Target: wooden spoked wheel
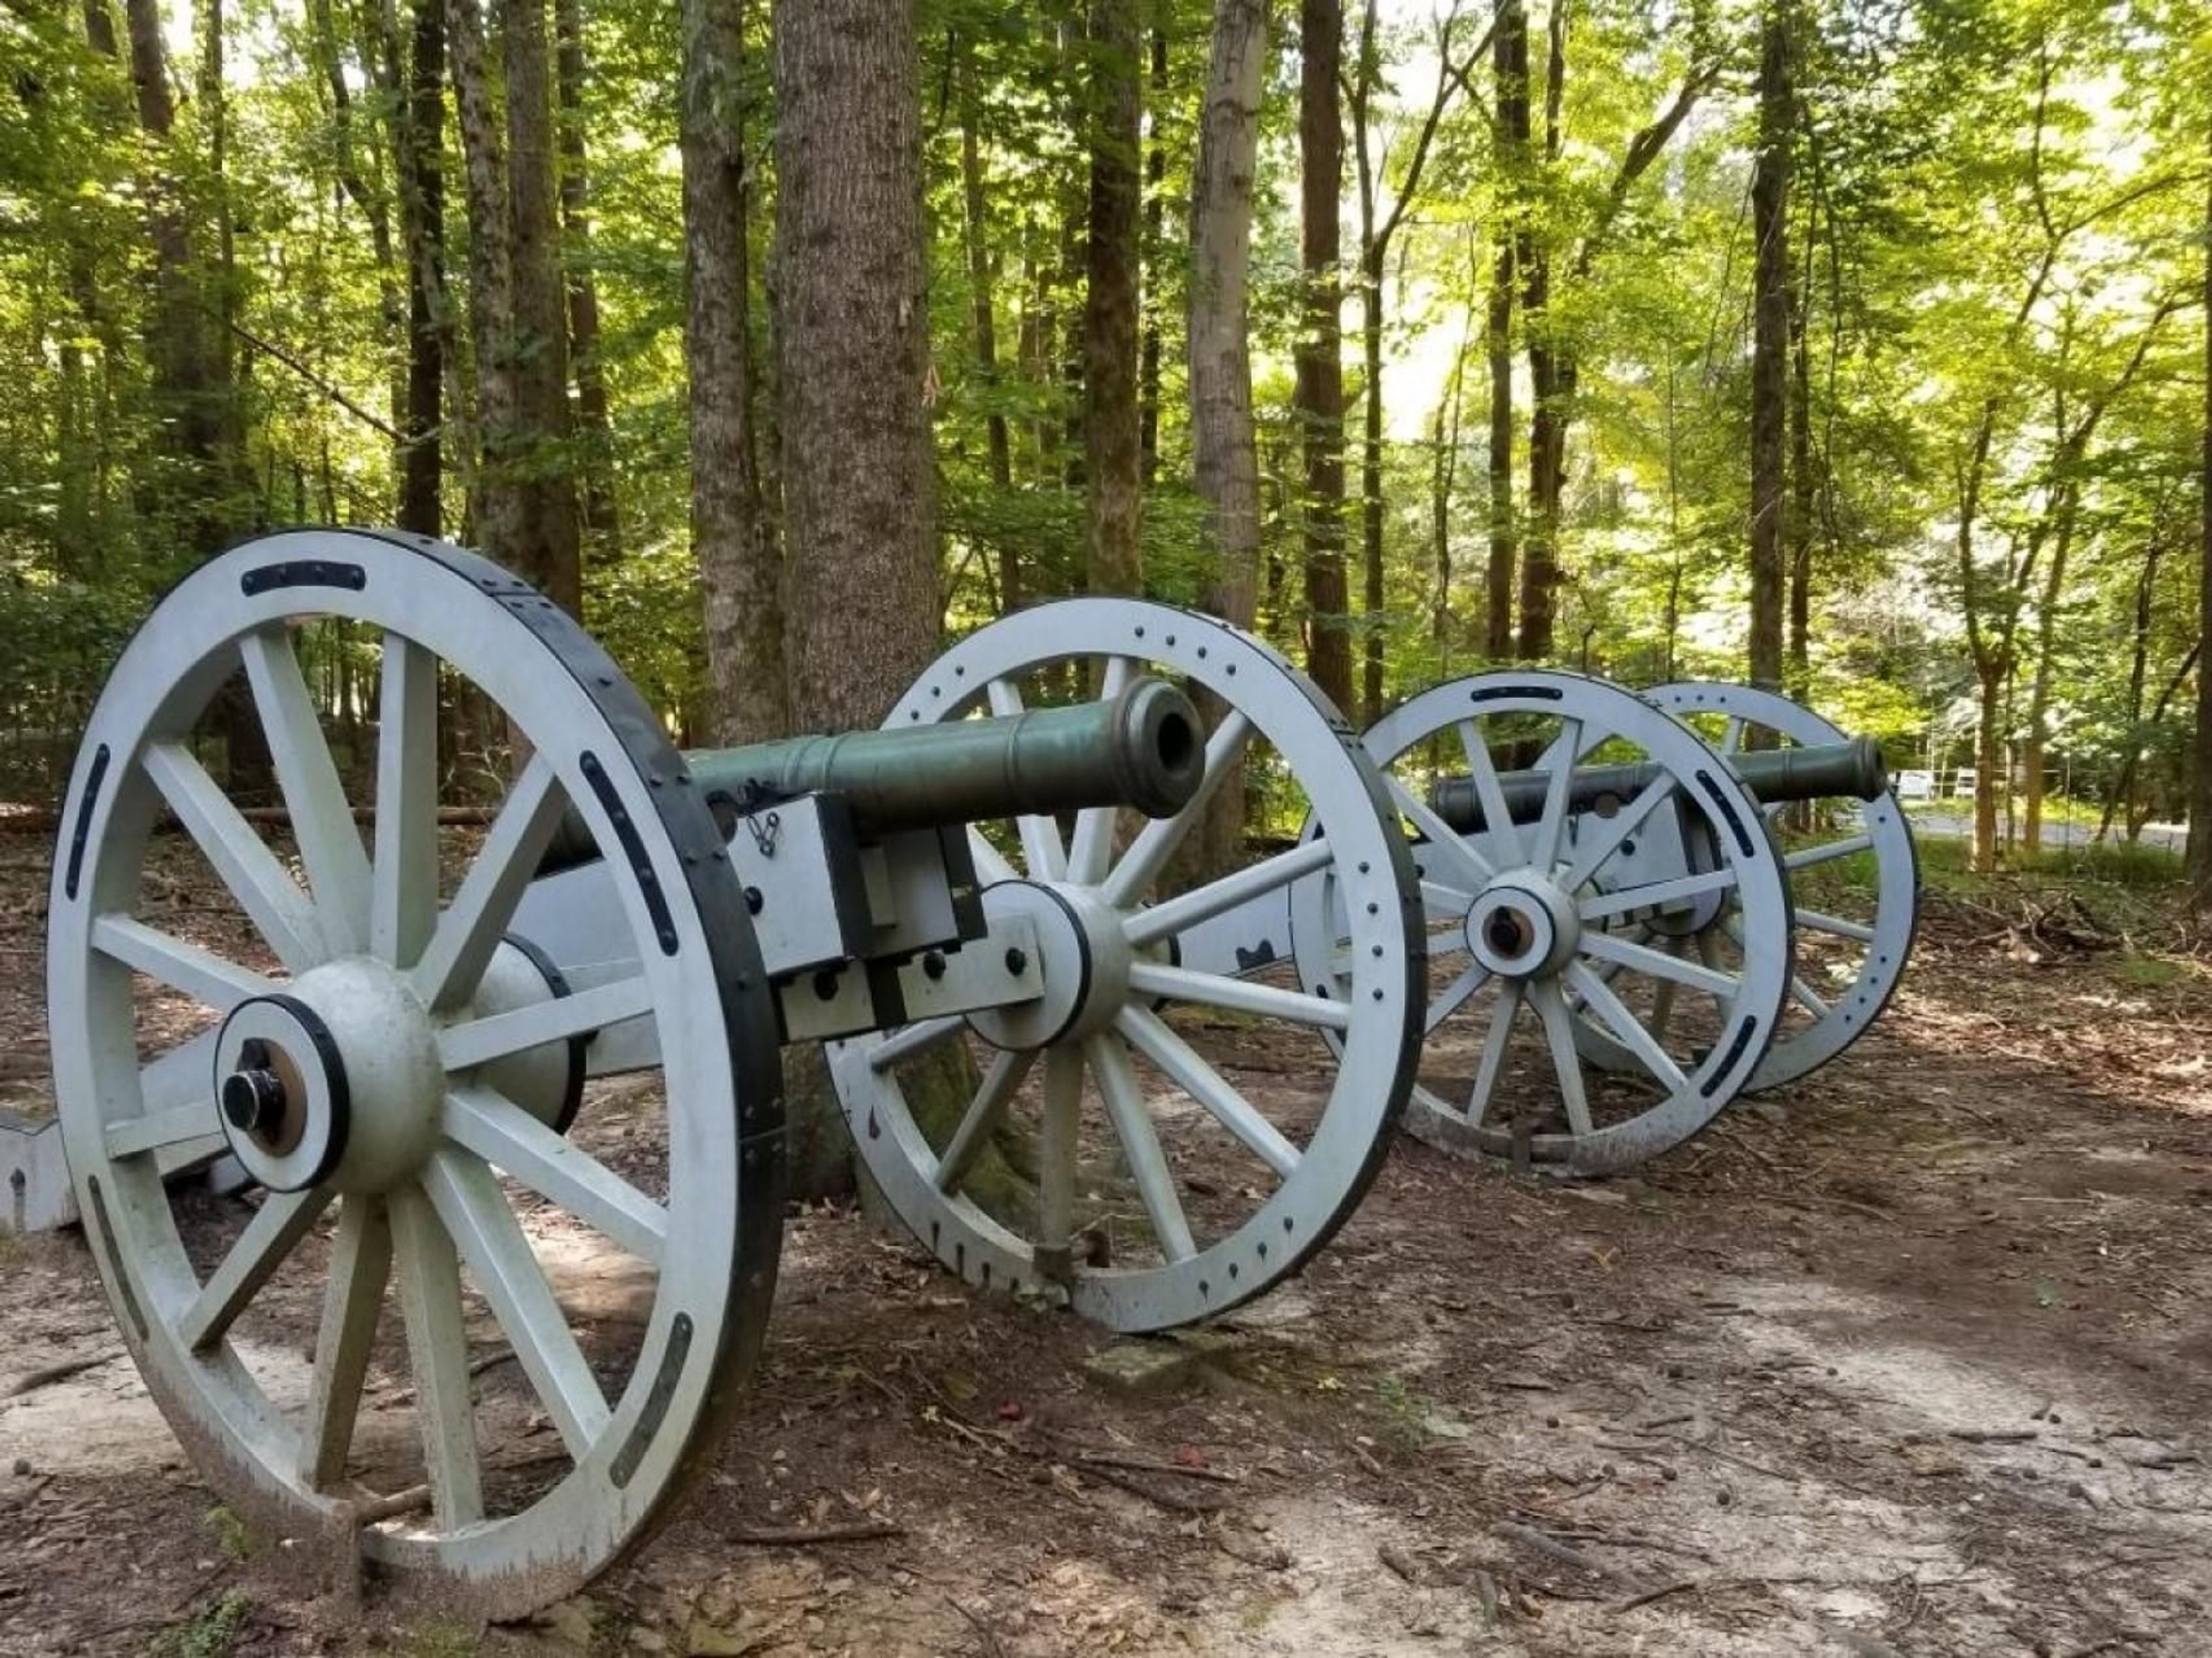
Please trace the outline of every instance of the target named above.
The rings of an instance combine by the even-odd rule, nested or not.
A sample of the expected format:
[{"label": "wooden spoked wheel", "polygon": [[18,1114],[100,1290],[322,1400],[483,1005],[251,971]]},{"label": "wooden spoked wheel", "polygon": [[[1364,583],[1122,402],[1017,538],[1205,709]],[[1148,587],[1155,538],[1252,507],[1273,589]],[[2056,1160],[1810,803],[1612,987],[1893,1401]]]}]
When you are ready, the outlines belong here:
[{"label": "wooden spoked wheel", "polygon": [[[1130,1332],[1176,1327],[1237,1305],[1297,1270],[1327,1239],[1370,1184],[1406,1095],[1420,1024],[1421,932],[1411,863],[1370,764],[1320,693],[1268,646],[1218,620],[1147,602],[1091,598],[1015,615],[972,635],[933,665],[890,714],[891,727],[1117,692],[1139,672],[1181,682],[1212,720],[1198,796],[1176,816],[1139,824],[1108,808],[978,828],[970,834],[987,915],[1022,915],[1034,926],[1047,993],[1036,1001],[830,1045],[833,1073],[859,1148],[879,1187],[920,1241],[971,1284],[1060,1301],[1097,1323]],[[1347,908],[1346,972],[1304,984],[1290,960],[1285,900],[1296,888],[1325,882]],[[1275,851],[1235,850],[1225,868],[1192,869],[1210,800],[1238,777],[1262,820],[1283,824]],[[1318,1061],[1286,1076],[1280,1055]],[[1306,838],[1283,844],[1310,813]],[[1252,944],[1221,947],[1225,929]]]},{"label": "wooden spoked wheel", "polygon": [[[646,1533],[705,1455],[758,1344],[773,1289],[781,1129],[775,1026],[740,889],[657,720],[605,654],[545,599],[481,558],[417,537],[304,531],[250,542],[202,566],[164,598],[123,653],[93,713],[68,793],[50,902],[49,1001],[59,1116],[85,1228],[126,1345],[187,1453],[229,1502],[276,1534],[337,1546],[404,1582],[410,1597],[512,1617],[568,1593]],[[566,810],[580,815],[622,893],[630,969],[573,993],[507,924]],[[621,1158],[568,1136],[590,1032],[642,1017],[666,1033],[663,1117]],[[441,883],[439,695],[471,696],[523,757],[481,841]],[[358,827],[300,642],[341,641],[375,687],[372,825]],[[289,840],[265,834],[215,780],[196,747],[248,731],[265,740],[289,821]],[[162,1170],[213,1150],[235,1156],[260,1189],[235,1205],[172,1193]],[[593,1313],[568,1264],[615,1256],[621,1304]],[[194,853],[215,901],[179,907],[154,865]]]}]

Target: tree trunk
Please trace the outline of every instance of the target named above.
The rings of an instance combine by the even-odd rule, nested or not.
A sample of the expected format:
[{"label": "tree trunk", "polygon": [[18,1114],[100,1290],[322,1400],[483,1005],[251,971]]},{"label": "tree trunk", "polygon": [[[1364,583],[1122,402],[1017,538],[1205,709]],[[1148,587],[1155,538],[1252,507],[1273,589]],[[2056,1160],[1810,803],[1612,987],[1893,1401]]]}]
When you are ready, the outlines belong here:
[{"label": "tree trunk", "polygon": [[1490,386],[1487,457],[1489,544],[1486,578],[1486,655],[1493,663],[1505,662],[1513,655],[1513,597],[1516,575],[1517,546],[1513,501],[1513,374],[1510,331],[1515,278],[1512,237],[1501,225],[1493,253],[1486,323],[1486,338]]},{"label": "tree trunk", "polygon": [[[443,532],[441,493],[441,396],[450,322],[444,287],[443,94],[442,63],[446,49],[441,0],[414,0],[411,51],[404,104],[393,122],[400,140],[395,165],[401,181],[401,221],[408,264],[408,370],[399,524],[404,530],[435,537]],[[397,25],[388,29],[387,55],[397,79]]]},{"label": "tree trunk", "polygon": [[557,219],[552,100],[544,0],[499,0],[505,74],[512,288],[516,349],[516,413],[526,473],[522,486],[527,506],[520,532],[519,561],[532,581],[573,616],[582,616],[580,520],[571,464],[567,319]]},{"label": "tree trunk", "polygon": [[1786,671],[1790,695],[1802,701],[1810,698],[1809,630],[1812,550],[1819,478],[1815,473],[1811,433],[1811,399],[1808,319],[1812,258],[1811,220],[1807,216],[1805,237],[1797,256],[1797,276],[1791,295],[1792,384],[1790,423],[1790,511],[1787,520],[1789,607]]},{"label": "tree trunk", "polygon": [[[914,0],[780,0],[774,13],[777,90],[776,323],[788,572],[791,688],[794,720],[807,730],[872,728],[937,653],[939,622],[932,440],[923,394],[927,361],[919,71]],[[850,1141],[817,1064],[793,1065],[792,1181],[799,1194],[850,1187]]]},{"label": "tree trunk", "polygon": [[2055,668],[2057,613],[2063,603],[2069,552],[2075,530],[2077,493],[2072,483],[2062,483],[2053,509],[2057,519],[2036,619],[2034,667],[2022,761],[2026,778],[2021,841],[2027,857],[2033,859],[2040,847],[2045,788],[2044,768],[2049,707]]},{"label": "tree trunk", "polygon": [[1090,592],[1135,594],[1143,591],[1140,560],[1141,460],[1138,410],[1139,175],[1141,49],[1139,0],[1090,0],[1090,179],[1084,337],[1084,410],[1086,575]]},{"label": "tree trunk", "polygon": [[[2200,914],[2212,914],[2212,650],[2206,651],[2198,665],[2189,811],[2188,858],[2194,906]],[[2203,545],[2200,568],[2198,619],[2200,641],[2212,641],[2212,187],[2208,187],[2203,280],[2205,311],[2205,392],[2200,491]]]},{"label": "tree trunk", "polygon": [[[1249,279],[1260,120],[1267,66],[1269,0],[1218,0],[1202,105],[1191,211],[1191,264],[1187,349],[1196,489],[1205,506],[1204,546],[1210,567],[1205,608],[1242,627],[1255,623],[1261,523],[1256,436],[1253,413],[1249,323]],[[1240,848],[1245,806],[1240,767],[1218,793],[1203,828],[1201,859],[1209,872],[1231,866]]]},{"label": "tree trunk", "polygon": [[470,319],[475,362],[477,439],[479,445],[476,496],[470,505],[478,541],[490,555],[528,579],[540,580],[539,573],[526,564],[523,524],[526,508],[517,466],[515,351],[504,143],[492,96],[483,23],[477,0],[447,0],[446,33],[465,169],[469,262]]},{"label": "tree trunk", "polygon": [[592,258],[589,179],[584,90],[587,70],[580,0],[555,0],[559,194],[562,227],[568,246],[566,293],[568,339],[575,390],[575,415],[581,435],[582,526],[596,564],[610,566],[620,558],[620,529],[610,407],[603,369],[598,297]]},{"label": "tree trunk", "polygon": [[1974,799],[1972,869],[1985,874],[1995,868],[1997,846],[1998,786],[2006,764],[2003,708],[2006,685],[2009,677],[2008,665],[2001,659],[1977,661],[1979,691],[1975,751],[1977,773]]},{"label": "tree trunk", "polygon": [[1302,434],[1304,482],[1304,525],[1307,672],[1340,710],[1351,708],[1352,694],[1343,525],[1344,475],[1339,204],[1342,188],[1343,139],[1340,100],[1342,21],[1340,0],[1301,0],[1300,152],[1301,250],[1304,286],[1302,324],[1295,351],[1294,405]]},{"label": "tree trunk", "polygon": [[1783,684],[1785,600],[1785,432],[1790,318],[1787,226],[1790,160],[1790,100],[1784,0],[1766,0],[1762,16],[1758,149],[1752,191],[1755,250],[1754,345],[1752,367],[1749,676],[1753,685],[1779,692]]},{"label": "tree trunk", "polygon": [[786,735],[789,729],[781,562],[762,494],[754,419],[744,133],[742,0],[683,0],[680,139],[684,180],[692,542],[702,586],[709,701],[708,740],[732,746]]},{"label": "tree trunk", "polygon": [[1150,68],[1153,104],[1152,127],[1146,164],[1146,198],[1144,210],[1144,328],[1139,388],[1140,471],[1143,484],[1148,490],[1155,483],[1158,470],[1163,313],[1166,289],[1164,235],[1166,155],[1163,123],[1170,96],[1168,38],[1165,27],[1156,24],[1150,34]]}]

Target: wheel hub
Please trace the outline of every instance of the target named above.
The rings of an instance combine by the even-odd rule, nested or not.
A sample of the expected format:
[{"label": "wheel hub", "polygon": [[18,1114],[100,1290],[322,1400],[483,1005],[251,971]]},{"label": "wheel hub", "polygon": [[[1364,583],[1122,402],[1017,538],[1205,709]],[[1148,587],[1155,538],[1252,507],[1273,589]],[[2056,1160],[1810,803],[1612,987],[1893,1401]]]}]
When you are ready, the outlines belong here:
[{"label": "wheel hub", "polygon": [[1018,914],[1034,926],[1043,993],[1034,999],[969,1014],[969,1023],[985,1041],[1003,1048],[1026,1052],[1095,1034],[1107,1027],[1128,998],[1128,974],[1134,953],[1126,937],[1121,914],[1085,885],[1015,880],[995,884],[981,895],[985,914],[994,922]]},{"label": "wheel hub", "polygon": [[1468,912],[1464,926],[1468,945],[1476,960],[1492,973],[1511,979],[1522,980],[1558,973],[1574,955],[1581,925],[1571,896],[1554,882],[1532,869],[1500,874],[1478,894]]},{"label": "wheel hub", "polygon": [[398,972],[368,958],[350,958],[312,969],[282,993],[246,999],[231,1011],[217,1037],[214,1080],[229,1148],[252,1176],[274,1192],[298,1191],[328,1181],[348,1192],[385,1191],[421,1166],[436,1144],[444,1083],[431,1017]]}]

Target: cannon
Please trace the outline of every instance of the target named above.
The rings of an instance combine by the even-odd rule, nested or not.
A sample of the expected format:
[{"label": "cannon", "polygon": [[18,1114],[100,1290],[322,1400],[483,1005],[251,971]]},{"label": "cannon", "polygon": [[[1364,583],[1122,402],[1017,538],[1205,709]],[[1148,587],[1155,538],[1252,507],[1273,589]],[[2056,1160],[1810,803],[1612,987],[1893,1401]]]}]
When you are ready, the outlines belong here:
[{"label": "cannon", "polygon": [[[88,721],[63,806],[50,895],[47,988],[57,1116],[73,1201],[126,1346],[189,1455],[250,1521],[395,1582],[416,1601],[513,1617],[568,1593],[649,1533],[706,1463],[759,1345],[776,1278],[785,1130],[779,1048],[820,1040],[860,1154],[919,1238],[968,1279],[1134,1331],[1230,1309],[1299,1268],[1359,1199],[1407,1096],[1420,1029],[1423,936],[1411,848],[1389,818],[1379,772],[1332,708],[1279,653],[1221,622],[1139,600],[1078,599],[982,629],[931,668],[880,731],[684,755],[606,654],[532,589],[477,556],[413,535],[301,530],[251,541],[203,565],[165,597],[120,656]],[[1315,882],[1346,906],[1346,972],[1320,995],[1182,946],[1206,921]],[[516,744],[506,792],[472,846],[444,835],[439,701],[462,696]],[[350,799],[298,642],[311,631],[374,660],[374,804]],[[1222,872],[1178,857],[1224,779],[1239,770],[1312,827],[1291,850]],[[1207,1047],[1206,1023],[1327,1031],[1334,1045],[1281,1112]],[[202,762],[246,708],[265,737],[291,839],[268,838]],[[10,1157],[49,1212],[52,1138],[0,1128],[42,1157]],[[170,872],[196,859],[224,902],[178,908]],[[234,1164],[243,1200],[213,1202],[179,1175]]]},{"label": "cannon", "polygon": [[[1869,1026],[1896,986],[1910,951],[1918,890],[1911,839],[1875,745],[1768,691],[1689,683],[1638,694],[1577,674],[1516,671],[1483,674],[1431,688],[1386,715],[1364,736],[1407,827],[1421,878],[1432,975],[1423,1052],[1405,1123],[1410,1133],[1446,1149],[1573,1175],[1617,1173],[1683,1142],[1741,1094],[1790,1082],[1833,1058]],[[1340,955],[1328,941],[1334,910],[1312,894],[1291,927],[1304,978],[1322,984]],[[1796,888],[1866,865],[1858,897],[1802,901]],[[1778,813],[1797,803],[1818,803],[1841,827],[1773,832]],[[1523,1024],[1538,1033],[1533,1055],[1514,1047]],[[1496,756],[1522,755],[1534,763],[1512,769]]]}]

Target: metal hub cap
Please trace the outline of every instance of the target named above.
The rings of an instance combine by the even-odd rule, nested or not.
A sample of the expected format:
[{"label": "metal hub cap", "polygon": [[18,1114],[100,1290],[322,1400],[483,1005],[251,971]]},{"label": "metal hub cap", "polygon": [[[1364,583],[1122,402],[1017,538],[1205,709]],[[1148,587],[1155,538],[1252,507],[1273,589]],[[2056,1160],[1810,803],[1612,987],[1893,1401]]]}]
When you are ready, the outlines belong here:
[{"label": "metal hub cap", "polygon": [[1463,930],[1469,953],[1491,972],[1510,978],[1524,980],[1557,972],[1574,954],[1581,926],[1572,898],[1553,881],[1531,871],[1516,871],[1499,877],[1479,894],[1468,913]]}]

